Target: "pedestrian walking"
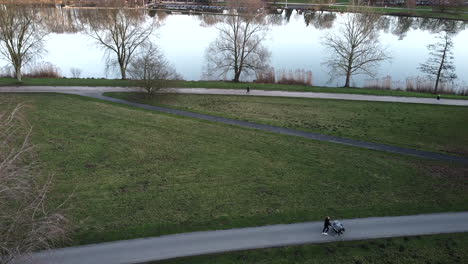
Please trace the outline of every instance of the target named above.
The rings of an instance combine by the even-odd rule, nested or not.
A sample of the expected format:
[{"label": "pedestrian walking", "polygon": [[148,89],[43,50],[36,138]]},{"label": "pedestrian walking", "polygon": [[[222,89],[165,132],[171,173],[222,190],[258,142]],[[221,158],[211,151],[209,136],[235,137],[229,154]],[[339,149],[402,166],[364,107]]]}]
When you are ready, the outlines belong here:
[{"label": "pedestrian walking", "polygon": [[327,233],[329,230],[329,226],[331,226],[330,220],[332,219],[328,216],[327,216],[324,221],[324,227],[322,231],[323,236],[324,235],[328,235],[328,233]]},{"label": "pedestrian walking", "polygon": [[247,86],[246,90],[248,94],[250,91],[250,86]]}]

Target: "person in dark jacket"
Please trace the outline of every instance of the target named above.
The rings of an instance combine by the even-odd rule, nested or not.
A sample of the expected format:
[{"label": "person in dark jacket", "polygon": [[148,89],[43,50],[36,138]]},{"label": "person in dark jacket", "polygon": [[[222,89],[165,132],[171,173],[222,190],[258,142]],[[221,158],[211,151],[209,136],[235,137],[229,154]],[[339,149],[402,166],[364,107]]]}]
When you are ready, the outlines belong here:
[{"label": "person in dark jacket", "polygon": [[329,226],[331,226],[330,220],[332,219],[328,216],[327,216],[324,221],[324,227],[322,233],[324,235],[328,235],[328,233],[327,233],[329,230]]}]

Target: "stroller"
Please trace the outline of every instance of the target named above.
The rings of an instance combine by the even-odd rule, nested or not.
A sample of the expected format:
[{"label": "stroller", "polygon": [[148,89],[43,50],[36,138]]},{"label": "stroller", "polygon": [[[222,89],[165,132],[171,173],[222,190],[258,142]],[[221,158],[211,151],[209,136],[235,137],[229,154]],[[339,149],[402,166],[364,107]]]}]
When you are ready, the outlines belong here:
[{"label": "stroller", "polygon": [[335,220],[331,222],[331,225],[333,229],[338,235],[342,235],[345,230],[344,226],[339,221]]}]

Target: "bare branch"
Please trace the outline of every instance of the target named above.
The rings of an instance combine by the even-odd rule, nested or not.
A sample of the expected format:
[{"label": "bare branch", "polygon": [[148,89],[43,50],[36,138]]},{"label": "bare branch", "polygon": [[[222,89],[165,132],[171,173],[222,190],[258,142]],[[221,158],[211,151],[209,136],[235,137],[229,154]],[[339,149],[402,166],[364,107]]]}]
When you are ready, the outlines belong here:
[{"label": "bare branch", "polygon": [[144,12],[140,10],[117,8],[114,9],[96,10],[87,14],[88,18],[88,27],[85,32],[96,41],[96,44],[102,47],[106,52],[107,62],[107,66],[111,67],[118,64],[122,79],[126,79],[127,68],[131,61],[135,52],[143,43],[147,41],[150,36],[158,25],[154,19],[151,19],[149,24],[145,22]]},{"label": "bare branch", "polygon": [[22,81],[22,67],[29,63],[34,59],[38,57],[45,52],[44,45],[44,38],[49,34],[44,28],[37,12],[35,8],[27,5],[23,5],[16,3],[11,3],[0,9],[0,57],[8,61],[14,68],[16,77],[18,81]]},{"label": "bare branch", "polygon": [[248,75],[260,71],[267,69],[271,54],[262,43],[265,41],[267,29],[265,17],[261,10],[262,6],[262,2],[258,0],[235,0],[230,2],[230,10],[231,14],[225,17],[223,23],[217,27],[219,34],[216,40],[210,44],[206,51],[206,58],[207,62],[206,75],[210,77],[215,76],[225,76],[232,72],[233,81],[238,82],[242,74]]},{"label": "bare branch", "polygon": [[372,14],[356,14],[347,14],[342,23],[337,35],[327,35],[322,40],[323,45],[330,51],[330,56],[323,64],[330,68],[330,78],[344,76],[346,79],[344,87],[349,87],[351,78],[354,75],[362,74],[371,76],[375,76],[375,70],[381,61],[391,59],[386,49],[381,47],[378,38],[378,34],[375,28],[378,17]]}]

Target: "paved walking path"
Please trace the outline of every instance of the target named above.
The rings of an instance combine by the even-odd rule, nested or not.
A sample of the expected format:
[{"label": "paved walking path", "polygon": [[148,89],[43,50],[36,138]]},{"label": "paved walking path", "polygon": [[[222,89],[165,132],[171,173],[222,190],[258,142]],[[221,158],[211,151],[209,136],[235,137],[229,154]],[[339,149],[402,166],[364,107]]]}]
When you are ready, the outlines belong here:
[{"label": "paved walking path", "polygon": [[94,264],[110,264],[137,263],[181,257],[232,251],[293,245],[313,243],[325,243],[339,241],[435,234],[461,232],[468,232],[468,212],[448,213],[390,217],[378,217],[341,220],[346,229],[345,235],[339,236],[330,231],[328,236],[322,235],[321,231],[323,226],[323,222],[310,222],[294,224],[265,226],[259,227],[177,234],[158,237],[129,240],[58,249],[36,253],[29,258],[16,261],[15,264]]},{"label": "paved walking path", "polygon": [[[433,98],[405,97],[389,96],[361,95],[357,94],[322,93],[309,92],[275,91],[252,90],[247,94],[245,90],[237,89],[218,89],[196,88],[168,88],[164,92],[191,94],[240,95],[268,96],[277,97],[313,98],[348,100],[367,101],[389,102],[408,103],[430,104],[439,105],[447,105],[468,106],[468,100],[446,99],[437,100]],[[113,92],[123,92],[138,91],[134,88],[118,87],[99,87],[59,86],[28,86],[6,87],[0,87],[0,92],[49,92],[72,93]]]},{"label": "paved walking path", "polygon": [[154,106],[131,102],[125,100],[104,96],[100,94],[94,94],[88,93],[83,95],[103,100],[132,106],[160,112],[178,115],[193,118],[233,125],[256,129],[271,132],[307,138],[322,141],[335,143],[359,147],[376,150],[414,156],[431,159],[449,161],[468,164],[468,158],[458,157],[432,152],[399,147],[376,143],[362,141],[326,135],[317,133],[301,131],[287,128],[244,121],[226,118],[212,115],[190,112],[176,109]]}]

